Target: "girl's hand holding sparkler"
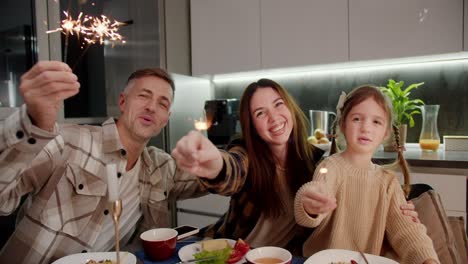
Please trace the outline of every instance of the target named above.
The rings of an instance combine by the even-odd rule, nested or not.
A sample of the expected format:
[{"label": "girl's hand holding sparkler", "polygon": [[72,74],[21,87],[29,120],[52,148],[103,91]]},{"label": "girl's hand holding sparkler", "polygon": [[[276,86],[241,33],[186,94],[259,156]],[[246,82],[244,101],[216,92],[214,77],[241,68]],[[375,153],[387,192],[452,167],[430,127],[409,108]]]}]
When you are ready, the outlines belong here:
[{"label": "girl's hand holding sparkler", "polygon": [[175,149],[172,151],[172,155],[176,161],[178,167],[183,170],[203,178],[214,179],[222,169],[223,165],[223,160],[220,151],[209,140],[198,131],[191,131],[177,142]]},{"label": "girl's hand holding sparkler", "polygon": [[62,62],[54,61],[41,61],[36,64],[27,72],[21,78],[21,82],[19,88],[27,107],[27,111],[33,123],[38,127],[52,132],[56,121],[58,112],[62,105],[63,100],[68,98],[78,93],[80,85],[77,78],[68,65]]},{"label": "girl's hand holding sparkler", "polygon": [[330,195],[324,180],[326,179],[326,175],[329,170],[325,167],[320,168],[317,181],[313,181],[304,191],[303,201],[304,210],[310,215],[326,214],[332,211],[337,207],[336,198]]},{"label": "girl's hand holding sparkler", "polygon": [[324,183],[317,182],[317,184],[309,186],[304,192],[303,200],[302,200],[305,211],[310,215],[326,214],[332,211],[336,208],[337,204],[336,202],[336,198],[332,197],[327,193],[326,188]]}]

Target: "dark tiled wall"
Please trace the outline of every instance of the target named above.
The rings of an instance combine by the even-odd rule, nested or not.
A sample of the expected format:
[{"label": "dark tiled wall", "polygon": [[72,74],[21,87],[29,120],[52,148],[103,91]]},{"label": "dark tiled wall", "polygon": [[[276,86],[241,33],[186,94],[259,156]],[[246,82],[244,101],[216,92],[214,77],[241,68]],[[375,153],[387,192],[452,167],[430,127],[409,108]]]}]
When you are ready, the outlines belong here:
[{"label": "dark tiled wall", "polygon": [[[347,70],[341,70],[318,73],[314,73],[291,76],[263,76],[259,75],[242,81],[215,82],[215,95],[216,99],[229,98],[240,98],[245,87],[251,82],[264,77],[275,80],[285,87],[296,99],[308,117],[308,109],[335,111],[336,104],[341,91],[347,92],[355,87],[365,84],[371,84],[381,86],[386,85],[388,78],[405,81],[405,86],[412,83],[425,82],[420,88],[413,90],[411,97],[421,99],[427,104],[440,104],[438,119],[439,134],[442,140],[443,135],[468,135],[468,61],[455,61],[420,64],[416,66],[405,65],[389,68],[376,68],[372,67]],[[418,114],[415,118],[416,125],[408,130],[408,142],[417,142],[421,131],[422,119]]]}]

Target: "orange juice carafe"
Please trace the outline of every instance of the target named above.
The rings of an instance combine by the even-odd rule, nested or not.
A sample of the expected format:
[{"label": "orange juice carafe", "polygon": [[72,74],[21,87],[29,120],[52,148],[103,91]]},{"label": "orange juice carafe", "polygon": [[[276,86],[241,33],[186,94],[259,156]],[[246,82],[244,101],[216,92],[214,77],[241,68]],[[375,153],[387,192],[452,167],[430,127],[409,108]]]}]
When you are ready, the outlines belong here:
[{"label": "orange juice carafe", "polygon": [[437,119],[438,115],[439,105],[421,105],[421,111],[423,122],[420,136],[419,141],[420,146],[422,151],[438,151],[440,143],[440,139],[437,126]]}]

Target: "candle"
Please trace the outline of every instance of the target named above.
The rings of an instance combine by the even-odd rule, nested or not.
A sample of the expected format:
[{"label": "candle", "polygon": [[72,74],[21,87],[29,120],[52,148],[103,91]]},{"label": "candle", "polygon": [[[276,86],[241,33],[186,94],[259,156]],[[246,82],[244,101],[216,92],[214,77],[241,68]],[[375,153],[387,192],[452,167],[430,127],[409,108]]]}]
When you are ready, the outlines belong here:
[{"label": "candle", "polygon": [[108,188],[108,198],[111,202],[115,201],[119,199],[119,186],[116,169],[116,164],[108,164],[106,165],[106,169]]}]

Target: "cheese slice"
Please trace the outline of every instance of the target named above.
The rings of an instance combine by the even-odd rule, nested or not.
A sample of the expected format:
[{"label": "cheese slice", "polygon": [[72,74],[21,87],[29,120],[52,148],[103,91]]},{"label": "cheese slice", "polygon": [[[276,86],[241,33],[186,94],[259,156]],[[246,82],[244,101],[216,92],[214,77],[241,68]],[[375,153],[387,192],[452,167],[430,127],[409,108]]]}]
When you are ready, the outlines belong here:
[{"label": "cheese slice", "polygon": [[216,239],[212,240],[205,240],[201,242],[201,247],[203,251],[208,251],[208,252],[217,250],[221,250],[227,247],[231,248],[231,247],[227,240],[223,239]]}]

